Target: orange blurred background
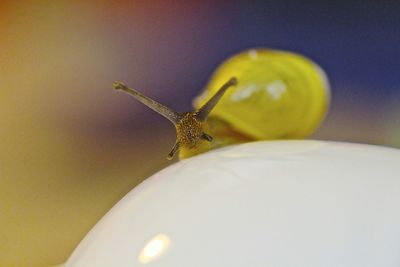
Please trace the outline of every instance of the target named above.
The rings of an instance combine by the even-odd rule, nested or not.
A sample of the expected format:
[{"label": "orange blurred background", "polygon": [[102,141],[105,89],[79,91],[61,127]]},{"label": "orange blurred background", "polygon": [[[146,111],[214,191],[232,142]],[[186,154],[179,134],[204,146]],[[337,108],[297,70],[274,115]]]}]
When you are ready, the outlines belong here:
[{"label": "orange blurred background", "polygon": [[400,96],[397,64],[400,58],[398,45],[399,35],[391,37],[398,30],[400,23],[396,12],[400,10],[399,5],[375,5],[372,1],[338,2],[337,6],[317,3],[301,5],[294,1],[275,1],[256,2],[252,5],[239,1],[227,4],[202,1],[171,2],[109,1],[0,1],[0,266],[49,266],[63,262],[93,225],[124,195],[142,180],[171,163],[164,159],[175,141],[175,130],[169,122],[125,95],[116,93],[112,88],[113,81],[121,80],[163,103],[179,111],[190,110],[192,99],[206,83],[209,76],[219,63],[232,54],[247,48],[261,46],[292,50],[309,56],[325,68],[333,84],[332,109],[326,121],[313,138],[361,142],[400,147]]}]

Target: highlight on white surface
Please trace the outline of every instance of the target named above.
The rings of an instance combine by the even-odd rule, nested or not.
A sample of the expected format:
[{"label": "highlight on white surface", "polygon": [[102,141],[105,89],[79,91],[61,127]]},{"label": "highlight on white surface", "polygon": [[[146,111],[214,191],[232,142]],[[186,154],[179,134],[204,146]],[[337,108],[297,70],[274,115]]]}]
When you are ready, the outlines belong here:
[{"label": "highlight on white surface", "polygon": [[138,261],[143,264],[146,264],[156,259],[166,252],[170,245],[170,240],[168,236],[167,235],[159,234],[150,240],[144,247],[141,251],[138,258]]}]

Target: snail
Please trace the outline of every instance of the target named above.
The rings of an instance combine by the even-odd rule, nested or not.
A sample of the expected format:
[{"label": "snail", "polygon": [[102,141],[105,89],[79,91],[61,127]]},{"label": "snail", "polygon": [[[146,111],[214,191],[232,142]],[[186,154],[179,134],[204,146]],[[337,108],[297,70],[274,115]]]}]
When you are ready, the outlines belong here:
[{"label": "snail", "polygon": [[323,70],[311,60],[301,55],[292,52],[260,48],[244,51],[234,55],[221,64],[214,73],[205,89],[193,102],[194,110],[187,112],[177,112],[163,105],[120,82],[113,83],[114,89],[124,91],[169,120],[175,125],[177,138],[175,144],[167,158],[172,159],[175,153],[179,151],[179,158],[183,159],[215,148],[232,144],[261,140],[288,139],[300,139],[309,136],[320,124],[327,113],[330,97],[329,83]]}]

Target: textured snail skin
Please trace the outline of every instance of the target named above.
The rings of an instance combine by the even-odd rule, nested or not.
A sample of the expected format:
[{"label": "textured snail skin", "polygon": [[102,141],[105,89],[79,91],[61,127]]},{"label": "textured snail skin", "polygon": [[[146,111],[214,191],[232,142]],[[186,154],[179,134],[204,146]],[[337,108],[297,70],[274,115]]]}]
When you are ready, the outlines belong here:
[{"label": "textured snail skin", "polygon": [[104,216],[79,245],[67,262],[66,267],[133,267],[146,266],[169,267],[264,267],[268,266],[331,267],[400,267],[400,150],[368,145],[303,140],[299,141],[269,141],[248,143],[216,149],[176,163],[150,177],[130,192]]},{"label": "textured snail skin", "polygon": [[[221,85],[231,77],[237,77],[238,85],[228,90],[210,114],[209,120],[218,122],[225,121],[226,126],[221,126],[225,129],[221,131],[221,127],[215,124],[206,126],[206,130],[213,136],[216,141],[213,145],[205,144],[199,146],[198,151],[181,151],[180,157],[183,158],[211,148],[233,143],[240,143],[244,140],[300,139],[309,136],[318,127],[325,116],[329,105],[330,93],[329,85],[325,73],[318,65],[306,57],[293,53],[284,51],[263,49],[252,49],[234,55],[219,66],[211,78],[204,92],[194,100],[195,109],[201,107],[211,96],[215,94]],[[237,132],[228,136],[219,134],[222,132],[227,133],[227,129]],[[239,136],[236,141],[233,135]]]}]

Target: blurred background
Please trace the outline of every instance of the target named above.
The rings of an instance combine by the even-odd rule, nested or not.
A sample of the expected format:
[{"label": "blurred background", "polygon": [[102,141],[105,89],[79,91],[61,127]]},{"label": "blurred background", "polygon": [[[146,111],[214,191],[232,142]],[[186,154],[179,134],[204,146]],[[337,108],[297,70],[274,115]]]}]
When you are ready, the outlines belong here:
[{"label": "blurred background", "polygon": [[325,69],[331,81],[333,94],[331,109],[326,121],[313,137],[317,139],[340,140],[400,147],[400,15],[399,1],[292,1],[288,0],[219,2],[209,1],[2,1],[0,3],[0,266],[48,266],[63,262],[92,226],[124,195],[145,178],[169,164],[165,157],[175,141],[175,129],[168,121],[124,94],[112,90],[112,81],[121,80],[174,109],[181,111],[191,109],[191,100],[205,85],[210,75],[219,63],[236,52],[253,47],[268,47],[294,51],[312,58]]}]

